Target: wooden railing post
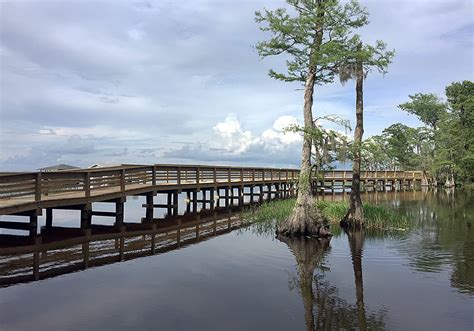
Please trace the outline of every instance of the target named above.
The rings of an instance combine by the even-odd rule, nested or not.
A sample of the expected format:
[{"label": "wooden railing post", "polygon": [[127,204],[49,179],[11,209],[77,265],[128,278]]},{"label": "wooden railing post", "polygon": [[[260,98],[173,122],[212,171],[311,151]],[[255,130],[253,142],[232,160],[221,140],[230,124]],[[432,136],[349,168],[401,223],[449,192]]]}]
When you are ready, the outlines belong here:
[{"label": "wooden railing post", "polygon": [[155,164],[152,168],[152,185],[155,186],[156,184],[156,168]]},{"label": "wooden railing post", "polygon": [[231,168],[228,168],[228,182],[231,183]]},{"label": "wooden railing post", "polygon": [[244,178],[243,175],[243,168],[241,168],[240,171],[240,181],[241,183],[245,180],[242,179]]},{"label": "wooden railing post", "polygon": [[253,167],[252,172],[252,182],[255,182],[255,170]]},{"label": "wooden railing post", "polygon": [[200,179],[200,168],[198,167],[196,167],[196,185],[197,183],[199,187]]},{"label": "wooden railing post", "polygon": [[213,169],[213,183],[216,184],[217,182],[217,169],[215,166]]},{"label": "wooden railing post", "polygon": [[176,172],[177,170],[177,185],[180,185],[181,183],[181,170],[180,166],[178,166]]},{"label": "wooden railing post", "polygon": [[125,177],[125,169],[121,169],[120,176],[120,185],[121,191],[125,191],[126,182]]},{"label": "wooden railing post", "polygon": [[35,201],[41,201],[42,190],[41,183],[42,179],[41,178],[41,172],[38,172],[36,176],[35,185]]},{"label": "wooden railing post", "polygon": [[84,174],[84,183],[85,197],[90,197],[91,186],[90,185],[90,177],[91,175],[89,171]]}]

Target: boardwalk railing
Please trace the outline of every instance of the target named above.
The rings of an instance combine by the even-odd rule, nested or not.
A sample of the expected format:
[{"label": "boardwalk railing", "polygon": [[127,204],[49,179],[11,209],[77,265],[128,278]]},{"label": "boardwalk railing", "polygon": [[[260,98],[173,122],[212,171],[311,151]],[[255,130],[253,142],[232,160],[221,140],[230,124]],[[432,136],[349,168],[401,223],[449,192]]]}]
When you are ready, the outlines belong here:
[{"label": "boardwalk railing", "polygon": [[[361,171],[361,180],[373,180],[377,179],[384,180],[421,180],[423,177],[423,171],[390,171],[382,170],[380,171]],[[341,179],[350,180],[352,179],[352,170],[331,170],[318,173],[318,178],[322,179],[322,178],[330,180],[334,179],[341,180]]]},{"label": "boardwalk railing", "polygon": [[280,169],[258,168],[187,165],[154,165],[150,166],[124,165],[120,167],[91,169],[82,169],[69,171],[5,174],[0,174],[0,199],[23,198],[29,198],[39,201],[51,195],[69,193],[79,193],[84,197],[88,197],[97,192],[105,190],[125,191],[129,188],[137,188],[137,186],[192,185],[196,186],[214,184],[218,185],[227,184],[274,181],[291,181],[297,178],[299,170],[293,169]]},{"label": "boardwalk railing", "polygon": [[[136,188],[142,186],[159,186],[172,185],[179,186],[192,185],[196,186],[207,185],[221,186],[225,184],[233,185],[237,183],[292,181],[298,178],[299,170],[295,169],[284,169],[233,167],[190,165],[161,165],[157,164],[152,166],[138,165],[125,165],[118,167],[74,170],[70,171],[0,174],[0,200],[4,199],[21,198],[38,202],[55,195],[71,193],[78,197],[89,197],[95,193],[100,193],[107,190],[123,192],[130,188]],[[361,171],[361,180],[383,179],[388,180],[421,180],[423,176],[422,171]],[[335,170],[319,173],[317,178],[328,180],[352,180],[352,171],[346,170]]]}]

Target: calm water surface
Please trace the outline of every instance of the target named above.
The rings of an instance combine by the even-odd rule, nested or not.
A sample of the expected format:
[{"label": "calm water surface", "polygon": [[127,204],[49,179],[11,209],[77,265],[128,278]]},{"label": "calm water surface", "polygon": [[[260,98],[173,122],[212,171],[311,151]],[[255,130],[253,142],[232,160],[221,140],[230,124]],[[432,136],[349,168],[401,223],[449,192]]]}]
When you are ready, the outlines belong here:
[{"label": "calm water surface", "polygon": [[[329,243],[311,240],[279,240],[271,234],[259,231],[255,226],[236,230],[179,249],[88,269],[38,281],[0,288],[0,330],[122,330],[133,329],[150,330],[302,330],[308,328],[351,329],[438,330],[474,330],[474,198],[466,194],[439,192],[368,193],[365,199],[387,204],[409,215],[415,225],[410,231],[373,231],[345,233],[337,227],[333,228],[334,237]],[[73,225],[76,221],[65,213],[60,216],[60,225]],[[135,209],[137,219],[142,201],[127,202],[131,214]]]}]

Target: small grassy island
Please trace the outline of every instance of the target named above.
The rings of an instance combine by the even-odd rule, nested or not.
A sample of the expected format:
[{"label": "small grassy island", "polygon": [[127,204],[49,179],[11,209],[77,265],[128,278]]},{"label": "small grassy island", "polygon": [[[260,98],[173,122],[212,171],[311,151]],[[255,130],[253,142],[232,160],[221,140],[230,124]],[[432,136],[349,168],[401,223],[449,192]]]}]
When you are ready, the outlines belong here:
[{"label": "small grassy island", "polygon": [[[250,223],[269,223],[269,227],[276,226],[290,216],[297,199],[291,198],[292,199],[276,200],[262,203],[262,204],[253,206],[243,212],[243,218]],[[369,203],[363,203],[363,208],[365,219],[364,227],[369,229],[390,230],[405,230],[411,226],[411,222],[407,216],[398,213],[394,210],[386,206]],[[346,214],[349,208],[349,203],[346,201],[334,201],[318,200],[316,204],[325,219],[331,223],[339,224]]]}]

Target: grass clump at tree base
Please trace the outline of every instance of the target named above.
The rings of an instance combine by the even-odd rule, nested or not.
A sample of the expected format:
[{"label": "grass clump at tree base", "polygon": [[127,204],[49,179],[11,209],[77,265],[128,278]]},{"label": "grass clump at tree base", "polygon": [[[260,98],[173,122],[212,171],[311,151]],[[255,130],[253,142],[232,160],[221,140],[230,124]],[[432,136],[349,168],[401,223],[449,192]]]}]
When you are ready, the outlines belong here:
[{"label": "grass clump at tree base", "polygon": [[[286,219],[291,213],[296,202],[296,199],[287,199],[283,200],[276,200],[267,202],[251,207],[243,213],[243,218],[250,223],[274,222],[279,223]],[[390,229],[398,229],[403,230],[411,226],[409,219],[386,206],[363,203],[365,223],[365,228]],[[317,200],[317,206],[328,220],[333,223],[339,223],[346,214],[349,208],[348,202],[342,201],[333,201]]]}]

